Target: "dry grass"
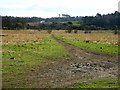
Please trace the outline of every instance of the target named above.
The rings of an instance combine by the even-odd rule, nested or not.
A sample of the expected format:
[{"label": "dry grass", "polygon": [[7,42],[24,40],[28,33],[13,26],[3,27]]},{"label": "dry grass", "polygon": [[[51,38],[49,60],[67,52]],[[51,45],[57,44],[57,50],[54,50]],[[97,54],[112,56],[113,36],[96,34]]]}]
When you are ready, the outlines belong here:
[{"label": "dry grass", "polygon": [[[113,33],[111,32],[113,31],[92,31],[92,33],[85,34],[84,31],[79,31],[77,34],[73,33],[68,34],[70,33],[65,33],[65,31],[64,30],[60,31],[57,31],[55,30],[51,33],[54,34],[61,35],[65,37],[66,38],[72,39],[85,40],[89,40],[93,42],[101,43],[114,44],[118,44],[118,35],[116,35]],[[23,43],[23,42],[32,40],[36,41],[41,39],[47,36],[48,35],[46,31],[40,31],[42,32],[31,30],[21,30],[17,31],[9,30],[4,30],[2,33],[6,35],[9,35],[7,36],[3,36],[2,38],[3,44],[18,44]]]},{"label": "dry grass", "polygon": [[51,33],[64,36],[65,38],[72,39],[84,40],[88,40],[94,42],[101,43],[114,44],[118,44],[118,35],[116,35],[112,32],[114,31],[92,31],[92,33],[85,34],[84,31],[79,31],[77,34],[73,33],[68,34],[70,33],[65,33],[64,29],[63,31],[54,31]]},{"label": "dry grass", "polygon": [[32,41],[36,41],[36,43],[39,39],[39,41],[44,38],[48,35],[46,32],[42,31],[42,32],[31,30],[21,30],[17,31],[11,30],[5,30],[1,33],[8,35],[9,36],[3,36],[2,39],[3,43],[2,41],[3,46],[5,44],[21,44],[27,41],[27,42]]}]

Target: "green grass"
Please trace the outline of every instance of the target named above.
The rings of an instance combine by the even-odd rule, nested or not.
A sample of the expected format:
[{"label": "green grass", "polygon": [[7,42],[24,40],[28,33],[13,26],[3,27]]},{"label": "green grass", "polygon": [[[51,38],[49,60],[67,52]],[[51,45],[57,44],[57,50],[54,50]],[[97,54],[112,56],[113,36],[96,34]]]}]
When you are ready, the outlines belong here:
[{"label": "green grass", "polygon": [[[28,75],[24,73],[28,72],[27,71],[31,70],[34,66],[41,65],[51,62],[55,60],[58,60],[69,56],[69,52],[61,45],[57,42],[49,37],[47,38],[45,38],[37,43],[33,42],[35,41],[28,42],[26,41],[25,43],[18,45],[14,45],[10,44],[8,45],[4,45],[2,46],[3,52],[3,56],[2,60],[3,66],[3,72],[2,70],[3,76],[3,86],[12,87],[22,87],[21,85],[27,85],[25,84],[21,84],[20,86],[17,86],[18,84],[27,82],[27,79],[29,82],[29,79],[24,75]],[[14,57],[14,59],[11,59],[11,57]]]},{"label": "green grass", "polygon": [[74,26],[80,26],[79,22],[72,22]]},{"label": "green grass", "polygon": [[117,49],[120,48],[120,45],[104,44],[102,43],[95,43],[91,42],[87,43],[86,42],[82,40],[72,39],[67,39],[63,36],[57,35],[53,35],[56,37],[66,42],[67,43],[74,45],[80,48],[93,51],[106,53],[109,54],[115,54],[113,55],[118,54],[120,54],[120,51]]},{"label": "green grass", "polygon": [[119,88],[118,81],[117,79],[109,78],[105,79],[99,80],[92,80],[86,81],[76,84],[69,88]]}]

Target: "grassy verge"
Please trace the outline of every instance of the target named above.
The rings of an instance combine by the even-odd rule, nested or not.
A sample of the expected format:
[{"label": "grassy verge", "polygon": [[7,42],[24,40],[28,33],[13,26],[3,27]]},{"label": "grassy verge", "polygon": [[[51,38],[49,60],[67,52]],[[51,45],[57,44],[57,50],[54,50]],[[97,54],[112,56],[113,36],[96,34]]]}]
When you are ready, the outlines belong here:
[{"label": "grassy verge", "polygon": [[108,79],[96,80],[92,80],[85,82],[87,81],[83,82],[82,82],[78,84],[76,84],[69,88],[119,88],[119,87],[117,79],[110,78]]},{"label": "grassy verge", "polygon": [[48,63],[52,61],[52,60],[56,60],[64,58],[69,56],[69,52],[67,52],[65,48],[54,40],[52,39],[49,36],[37,42],[33,40],[29,41],[24,41],[24,43],[18,45],[16,44],[12,44],[4,45],[2,46],[3,52],[3,72],[2,70],[3,76],[3,87],[6,88],[13,88],[18,87],[16,88],[23,87],[30,87],[27,84],[27,82],[32,81],[27,76],[27,71],[31,70],[32,68],[33,67],[37,65],[43,65],[44,63]]},{"label": "grassy verge", "polygon": [[120,54],[120,51],[118,50],[120,47],[120,45],[104,44],[102,43],[95,43],[91,42],[87,41],[89,42],[85,41],[76,39],[70,39],[63,37],[65,36],[57,35],[53,35],[56,37],[66,42],[67,43],[71,44],[83,49],[94,51],[106,53],[111,54],[115,54],[113,55],[117,54],[115,55]]}]

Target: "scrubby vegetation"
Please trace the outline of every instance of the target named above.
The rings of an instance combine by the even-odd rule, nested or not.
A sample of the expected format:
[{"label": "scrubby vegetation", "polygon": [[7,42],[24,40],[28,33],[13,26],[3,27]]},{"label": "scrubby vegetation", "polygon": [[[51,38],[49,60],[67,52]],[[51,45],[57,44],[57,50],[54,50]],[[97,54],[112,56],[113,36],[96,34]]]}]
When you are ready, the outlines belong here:
[{"label": "scrubby vegetation", "polygon": [[120,13],[116,11],[117,12],[105,15],[102,15],[98,13],[97,12],[96,16],[87,16],[83,17],[79,16],[74,17],[68,16],[70,17],[62,17],[46,18],[46,19],[38,17],[31,17],[33,18],[27,17],[18,17],[4,16],[2,17],[3,21],[2,20],[3,24],[3,29],[15,30],[22,29],[31,29],[44,30],[48,29],[53,30],[74,30],[72,29],[77,30],[116,30],[120,29]]}]

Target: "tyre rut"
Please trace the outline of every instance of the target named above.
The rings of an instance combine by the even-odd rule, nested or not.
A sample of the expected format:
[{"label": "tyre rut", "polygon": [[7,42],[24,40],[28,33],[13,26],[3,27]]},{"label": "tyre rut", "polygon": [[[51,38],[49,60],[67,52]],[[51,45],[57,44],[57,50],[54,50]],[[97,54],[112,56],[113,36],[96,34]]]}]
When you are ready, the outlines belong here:
[{"label": "tyre rut", "polygon": [[55,37],[51,37],[54,39],[65,47],[71,54],[72,55],[68,58],[64,58],[63,60],[52,61],[54,62],[50,63],[46,66],[39,66],[35,67],[34,71],[32,71],[30,75],[35,81],[36,82],[31,82],[35,84],[36,84],[38,88],[42,87],[43,88],[48,87],[59,88],[63,87],[67,87],[76,83],[86,80],[93,79],[110,78],[117,78],[118,72],[118,56],[105,55],[98,53],[96,53],[81,49],[65,42]]}]

